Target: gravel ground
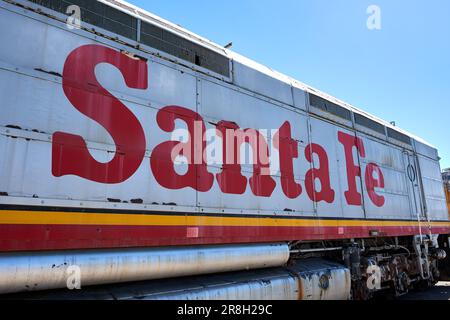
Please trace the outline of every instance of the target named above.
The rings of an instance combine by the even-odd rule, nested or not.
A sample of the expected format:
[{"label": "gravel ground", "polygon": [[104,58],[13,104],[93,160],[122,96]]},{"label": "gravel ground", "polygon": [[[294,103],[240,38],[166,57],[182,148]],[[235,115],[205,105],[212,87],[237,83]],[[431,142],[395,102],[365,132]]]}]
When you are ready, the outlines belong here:
[{"label": "gravel ground", "polygon": [[425,291],[413,292],[407,295],[402,297],[400,300],[449,300],[450,302],[450,282],[439,282],[436,286]]}]

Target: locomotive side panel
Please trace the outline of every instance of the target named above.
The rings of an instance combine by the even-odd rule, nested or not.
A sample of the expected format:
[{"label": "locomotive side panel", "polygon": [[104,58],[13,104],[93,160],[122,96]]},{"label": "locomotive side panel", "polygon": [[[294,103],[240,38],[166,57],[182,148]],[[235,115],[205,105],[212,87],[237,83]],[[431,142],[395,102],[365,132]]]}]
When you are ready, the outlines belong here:
[{"label": "locomotive side panel", "polygon": [[[364,193],[364,204],[367,218],[372,219],[413,219],[410,202],[411,196],[406,179],[406,169],[401,148],[399,148],[363,134],[359,133],[356,135],[361,138],[364,143],[365,157],[360,156],[361,166],[361,171],[368,174],[363,174],[363,179],[365,188]],[[377,186],[373,186],[373,190],[374,194],[370,195],[367,189],[367,181],[371,176],[372,174],[378,181],[382,182],[383,187]],[[380,171],[376,170],[369,172],[368,167],[374,164],[380,168]],[[374,202],[371,198],[383,197]]]},{"label": "locomotive side panel", "polygon": [[[448,214],[445,210],[437,151],[400,130],[336,99],[157,19],[141,20],[147,15],[120,2],[127,13],[112,9],[118,1],[99,1],[93,12],[81,11],[98,16],[86,29],[71,29],[65,24],[64,7],[58,0],[42,3],[60,12],[55,18],[0,0],[0,95],[3,101],[0,122],[0,262],[4,267],[0,293],[62,288],[68,284],[64,276],[73,265],[82,270],[83,286],[264,268],[291,265],[282,272],[313,278],[307,290],[321,287],[316,296],[324,299],[331,290],[320,285],[324,281],[328,284],[330,268],[338,270],[342,298],[367,299],[377,290],[393,288],[396,294],[405,294],[411,285],[424,281],[431,285],[439,276],[439,261],[445,258],[449,229]],[[224,289],[239,290],[239,280]],[[198,298],[208,296],[203,289],[192,295]],[[265,288],[256,288],[256,295],[266,293]],[[231,273],[227,277],[244,280],[241,276]],[[108,16],[121,20],[104,23]],[[30,2],[19,0],[21,4],[36,6]],[[131,22],[121,28],[121,21]]]},{"label": "locomotive side panel", "polygon": [[[270,214],[274,212],[284,212],[293,215],[305,215],[310,216],[314,214],[314,208],[313,204],[304,191],[291,199],[287,197],[282,188],[280,161],[279,153],[274,144],[275,136],[283,125],[289,125],[291,136],[298,151],[298,157],[293,160],[293,174],[296,182],[304,187],[306,172],[312,168],[304,159],[305,150],[308,144],[308,133],[307,116],[303,113],[295,112],[280,104],[275,104],[254,96],[249,92],[234,89],[230,86],[202,80],[200,95],[200,114],[205,121],[217,144],[210,146],[216,151],[213,153],[207,152],[208,156],[209,171],[216,176],[223,171],[223,164],[227,162],[222,151],[224,142],[217,133],[216,126],[223,121],[235,124],[240,130],[253,129],[258,130],[264,136],[267,143],[266,149],[270,158],[270,177],[277,183],[270,196],[262,197],[256,197],[248,183],[243,194],[222,192],[217,182],[208,193],[198,193],[198,205],[202,207],[220,209],[245,210],[246,213],[255,212]],[[255,150],[247,142],[239,147],[241,168],[243,175],[249,182],[253,175]],[[259,151],[266,153],[264,149]],[[232,130],[232,134],[237,132]]]},{"label": "locomotive side panel", "polygon": [[[133,199],[142,199],[146,204],[159,203],[171,203],[175,197],[179,206],[196,207],[196,192],[190,189],[174,190],[170,194],[160,187],[150,171],[150,154],[157,144],[171,139],[171,133],[155,129],[157,111],[168,104],[178,104],[196,112],[196,81],[195,77],[158,63],[150,63],[149,79],[150,87],[146,90],[131,89],[125,84],[123,76],[116,67],[106,64],[99,64],[95,70],[97,79],[102,86],[116,96],[137,117],[147,138],[146,155],[138,171],[128,180],[120,184],[100,184],[70,175],[56,178],[52,173],[52,154],[51,135],[56,132],[65,132],[83,137],[87,144],[90,154],[99,162],[107,163],[112,159],[116,148],[111,135],[99,124],[77,111],[64,94],[61,77],[65,61],[70,53],[81,46],[96,43],[96,42],[49,25],[4,11],[6,16],[1,22],[19,26],[15,28],[5,28],[1,35],[3,43],[9,43],[2,52],[1,60],[6,64],[0,75],[1,93],[4,98],[0,120],[3,135],[2,140],[3,149],[9,158],[2,158],[2,175],[0,190],[16,197],[34,197],[67,200],[102,201],[109,199],[118,199],[128,202]],[[37,30],[38,34],[46,34],[45,42],[39,37],[33,37],[25,28]],[[29,35],[22,37],[23,42],[8,42],[8,38],[14,38],[20,34]],[[7,125],[14,133],[19,139],[13,138],[7,134]],[[32,48],[36,54],[29,55],[23,43]],[[180,163],[175,165],[181,172],[186,166]],[[62,43],[57,50],[52,50],[55,43]],[[76,82],[70,86],[83,85]],[[13,68],[20,68],[19,73]],[[42,72],[43,69],[53,74]],[[10,92],[18,93],[11,96]]]},{"label": "locomotive side panel", "polygon": [[430,219],[439,221],[448,220],[448,212],[446,204],[446,199],[444,191],[442,187],[443,183],[441,173],[440,165],[438,161],[419,155],[418,160],[420,167],[421,181],[422,179],[426,209]]},{"label": "locomotive side panel", "polygon": [[[403,185],[407,172],[401,148],[374,139],[350,129],[353,125],[351,110],[334,104],[334,115],[317,104],[313,114],[307,114],[308,94],[279,77],[245,65],[242,58],[234,76],[236,86],[194,71],[190,68],[148,54],[82,30],[70,30],[62,23],[31,12],[29,17],[22,10],[2,9],[2,15],[0,91],[4,98],[0,120],[0,149],[7,156],[0,159],[1,230],[6,240],[0,244],[5,250],[63,249],[257,242],[362,238],[372,236],[371,231],[383,230],[389,236],[419,234],[416,213],[407,207],[421,202],[411,202],[417,191]],[[264,164],[246,163],[226,169],[224,163],[215,163],[212,158],[223,160],[225,142],[218,137],[221,126],[234,132],[251,129],[263,144],[257,147],[271,160]],[[199,151],[204,131],[216,139],[216,150],[193,166],[186,164],[185,149],[172,164],[171,147],[192,137],[195,145],[190,151]],[[421,175],[434,187],[437,167],[432,166]],[[245,140],[238,148],[253,161],[256,153]],[[439,209],[440,195],[431,190],[427,194],[429,203]],[[134,169],[127,164],[131,155]],[[231,169],[231,178],[222,174]],[[40,35],[35,37],[29,30],[35,30]],[[13,41],[18,36],[23,42]],[[448,225],[440,223],[441,230]]]},{"label": "locomotive side panel", "polygon": [[[127,80],[118,68],[108,63],[100,63],[95,68],[96,90],[102,87],[113,94],[136,118],[146,137],[145,156],[136,173],[120,183],[100,183],[72,175],[52,176],[52,148],[49,136],[56,132],[62,132],[83,137],[93,158],[104,164],[112,160],[117,147],[113,138],[103,126],[80,113],[64,92],[61,77],[64,73],[68,58],[82,46],[98,44],[98,42],[65,29],[21,16],[4,10],[2,43],[10,43],[12,39],[22,35],[23,43],[13,42],[2,50],[1,60],[24,71],[20,73],[7,66],[0,79],[6,98],[0,120],[2,125],[18,127],[29,131],[15,131],[22,139],[11,141],[7,134],[2,138],[4,147],[11,155],[23,160],[3,164],[3,176],[1,190],[12,196],[35,197],[66,200],[106,201],[110,199],[129,202],[133,199],[141,199],[143,204],[158,206],[165,203],[176,205],[178,210],[228,211],[234,213],[283,213],[287,215],[316,215],[320,217],[414,219],[407,202],[407,189],[405,185],[405,170],[399,149],[387,144],[382,144],[338,125],[309,116],[299,110],[223,83],[201,79],[166,62],[161,63],[152,58],[145,62],[148,74],[145,88],[134,89],[127,85]],[[162,128],[158,121],[158,111],[167,106],[173,106],[192,111],[191,117],[199,117],[217,140],[216,124],[226,121],[237,125],[239,129],[267,130],[265,138],[270,158],[270,177],[275,186],[267,195],[257,195],[248,185],[239,193],[224,192],[216,181],[206,190],[196,191],[193,187],[171,188],[161,186],[152,173],[149,163],[154,150],[161,142],[174,140],[173,131]],[[289,197],[283,187],[279,153],[273,146],[274,137],[283,125],[289,125],[291,137],[297,146],[297,156],[292,158],[294,180],[301,187]],[[238,85],[249,87],[264,94],[269,92],[257,88],[270,86],[266,75],[235,62],[237,66],[235,76]],[[339,135],[353,136],[357,143],[360,136],[363,146],[353,145],[349,153]],[[249,182],[254,172],[254,164],[241,164],[242,174]],[[209,164],[209,173],[216,177],[224,170],[221,164]],[[189,169],[180,156],[174,170],[181,174]],[[295,104],[285,97],[285,85],[276,90],[283,93],[274,99]],[[69,87],[83,86],[83,77],[69,80]],[[33,153],[34,167],[23,168],[31,161],[29,145],[40,150]],[[249,160],[254,156],[248,144],[243,144],[242,150]],[[297,93],[295,105],[302,106],[306,97]],[[173,129],[186,128],[186,122],[177,119]],[[352,177],[350,167],[362,166],[360,174]],[[47,37],[35,37],[26,30],[36,30]],[[14,89],[21,93],[14,97],[6,94]],[[28,60],[27,49],[32,49],[36,53]],[[308,172],[314,187],[310,186],[306,178]],[[18,28],[6,28],[6,24],[18,25]],[[36,180],[42,186],[36,191]],[[370,179],[378,186],[370,186]],[[86,63],[80,59],[75,63]]]},{"label": "locomotive side panel", "polygon": [[[356,218],[364,219],[364,211],[362,203],[349,206],[345,194],[349,189],[349,183],[352,179],[347,179],[347,164],[343,145],[339,143],[338,139],[339,131],[355,138],[355,133],[349,130],[326,121],[311,117],[310,119],[311,129],[311,139],[312,143],[322,146],[327,152],[327,159],[323,158],[319,159],[317,153],[312,156],[315,169],[323,169],[326,164],[329,166],[330,174],[330,178],[329,182],[316,179],[316,190],[323,192],[324,188],[321,184],[327,185],[330,190],[323,196],[318,199],[317,206],[318,216],[323,217]],[[360,177],[355,177],[355,182],[357,193],[362,193],[362,187]],[[352,148],[353,163],[357,166],[357,152],[356,148]]]}]

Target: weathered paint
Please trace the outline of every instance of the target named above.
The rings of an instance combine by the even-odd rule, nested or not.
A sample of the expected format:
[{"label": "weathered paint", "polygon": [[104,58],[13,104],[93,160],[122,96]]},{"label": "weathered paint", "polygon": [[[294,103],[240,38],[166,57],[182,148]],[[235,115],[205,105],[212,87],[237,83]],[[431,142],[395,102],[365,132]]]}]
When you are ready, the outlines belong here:
[{"label": "weathered paint", "polygon": [[120,250],[86,251],[67,251],[32,253],[16,254],[0,254],[0,294],[53,289],[67,288],[72,271],[70,268],[76,267],[80,271],[79,286],[87,286],[168,278],[263,268],[279,267],[285,265],[289,258],[289,248],[287,244],[262,244],[260,245],[241,245],[168,248]]},{"label": "weathered paint", "polygon": [[[148,214],[137,213],[131,214],[86,211],[82,212],[46,211],[21,211],[8,210],[0,212],[0,250],[7,251],[48,250],[129,247],[161,246],[189,244],[193,245],[231,243],[256,243],[278,241],[312,240],[360,238],[371,237],[373,232],[377,232],[380,236],[403,236],[420,233],[420,227],[428,232],[428,223],[421,223],[417,221],[325,219],[309,218],[275,218],[271,217],[210,215]],[[430,231],[434,234],[444,234],[448,232],[449,222],[432,222]]]},{"label": "weathered paint", "polygon": [[[245,300],[249,301],[260,300],[349,300],[351,282],[349,270],[338,264],[322,260],[313,259],[309,261],[298,261],[288,267],[271,268],[221,274],[190,277],[186,277],[182,279],[170,279],[147,281],[136,283],[119,284],[96,287],[87,287],[82,290],[66,290],[39,292],[39,298],[46,300],[139,300],[172,300],[176,299],[185,300]],[[10,295],[5,298],[19,299],[36,297],[35,293],[26,293],[18,295]],[[327,286],[320,286],[320,280],[324,274],[328,276]]]},{"label": "weathered paint", "polygon": [[[194,244],[339,239],[371,236],[371,231],[388,236],[411,235],[428,231],[427,216],[434,233],[448,233],[449,227],[444,195],[440,187],[439,163],[435,150],[414,140],[415,149],[365,131],[356,131],[353,124],[308,112],[307,95],[311,90],[230,53],[234,64],[233,83],[226,82],[82,30],[70,30],[62,23],[1,1],[0,6],[0,93],[2,100],[0,119],[0,200],[0,243],[2,251],[104,248]],[[221,124],[243,129],[274,129],[281,143],[270,152],[270,167],[261,164],[240,166],[240,174],[223,180],[225,168],[207,161],[188,166],[180,162],[172,163],[167,155],[175,144],[171,135],[174,129],[193,126],[193,120],[200,121],[202,132],[211,128],[217,135]],[[274,137],[269,136],[265,142],[269,147]],[[282,164],[284,171],[277,168],[276,163]],[[270,168],[270,174],[260,173]]]},{"label": "weathered paint", "polygon": [[447,205],[449,214],[449,220],[450,218],[450,191],[449,187],[445,186],[445,192],[447,201]]},{"label": "weathered paint", "polygon": [[[289,268],[272,270],[264,272],[257,271],[253,275],[230,277],[230,281],[224,281],[216,283],[207,279],[203,280],[204,285],[191,288],[185,285],[180,285],[170,288],[165,288],[159,292],[149,293],[131,297],[132,299],[153,300],[273,300],[348,300],[350,296],[351,283],[349,270],[337,264],[319,260],[302,261]],[[320,282],[326,277],[326,285]]]}]

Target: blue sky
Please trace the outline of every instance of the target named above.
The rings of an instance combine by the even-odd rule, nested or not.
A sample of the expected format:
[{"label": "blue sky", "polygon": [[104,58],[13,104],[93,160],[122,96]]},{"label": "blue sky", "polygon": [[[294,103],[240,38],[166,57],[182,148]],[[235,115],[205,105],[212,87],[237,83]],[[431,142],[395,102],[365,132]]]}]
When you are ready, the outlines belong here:
[{"label": "blue sky", "polygon": [[[140,0],[130,0],[136,5],[222,45],[233,42],[233,50],[252,59],[319,89],[388,121],[396,121],[398,126],[423,138],[439,149],[442,167],[450,167],[450,0],[395,0],[233,0],[222,1],[206,0],[189,1],[181,0],[148,1]],[[381,10],[381,30],[368,30],[366,23],[369,16],[366,12],[369,5],[377,5]]]}]

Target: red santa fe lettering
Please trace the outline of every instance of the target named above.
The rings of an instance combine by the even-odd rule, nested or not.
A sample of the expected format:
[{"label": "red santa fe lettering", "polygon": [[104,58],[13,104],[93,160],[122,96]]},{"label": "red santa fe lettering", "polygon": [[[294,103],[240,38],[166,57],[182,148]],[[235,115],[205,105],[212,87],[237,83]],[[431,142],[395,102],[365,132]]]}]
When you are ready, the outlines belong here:
[{"label": "red santa fe lettering", "polygon": [[[222,153],[223,157],[222,172],[216,175],[219,186],[222,192],[228,194],[244,194],[247,187],[247,178],[243,176],[241,170],[238,148],[239,145],[237,136],[233,134],[230,137],[230,132],[233,133],[240,128],[238,125],[234,123],[225,121],[220,121],[216,127],[217,133],[222,139]],[[229,139],[234,139],[233,148],[232,152],[227,152],[230,147]]]},{"label": "red santa fe lettering", "polygon": [[301,185],[295,181],[294,175],[293,164],[293,160],[298,158],[298,146],[296,141],[292,139],[291,130],[291,126],[289,122],[285,122],[274,137],[273,140],[275,148],[279,150],[280,165],[281,177],[281,183],[283,191],[286,196],[291,199],[295,199],[301,195],[302,191]]},{"label": "red santa fe lettering", "polygon": [[349,205],[360,206],[362,203],[362,197],[357,188],[357,182],[356,178],[361,176],[361,169],[359,165],[355,165],[355,160],[353,156],[353,148],[356,148],[357,152],[361,157],[365,157],[365,151],[363,141],[359,138],[354,135],[349,134],[339,131],[338,134],[338,140],[344,147],[346,162],[348,189],[345,193],[346,200]]},{"label": "red santa fe lettering", "polygon": [[[306,174],[305,183],[307,193],[310,199],[316,202],[324,201],[328,203],[333,203],[335,198],[335,192],[331,186],[329,166],[329,162],[327,154],[324,148],[317,144],[312,143],[305,150],[305,155],[308,162],[313,163],[313,155],[316,154],[319,159],[319,168],[310,169]],[[321,188],[320,192],[316,191],[315,182],[318,178],[321,184]]]},{"label": "red santa fe lettering", "polygon": [[[186,123],[189,135],[188,141],[184,143],[177,141],[167,141],[157,146],[153,151],[151,155],[151,168],[155,178],[160,185],[168,189],[176,190],[189,187],[201,192],[207,192],[212,188],[214,181],[214,175],[208,172],[206,163],[202,154],[206,148],[206,142],[203,138],[206,130],[204,122],[201,116],[192,110],[178,106],[169,106],[159,110],[157,117],[157,122],[160,128],[167,132],[173,132],[175,129],[175,122],[178,118]],[[174,165],[174,161],[177,155],[186,157],[188,164],[188,170],[186,174],[180,176],[175,170]]]},{"label": "red santa fe lettering", "polygon": [[217,127],[218,133],[222,136],[224,149],[223,154],[223,172],[217,175],[217,179],[222,192],[233,194],[241,194],[245,192],[246,188],[246,178],[242,176],[241,172],[240,155],[240,146],[244,143],[248,143],[252,147],[253,155],[253,174],[249,181],[251,189],[254,195],[262,197],[270,197],[276,186],[276,181],[270,176],[269,147],[263,135],[255,129],[249,129],[241,130],[236,123],[225,121],[220,121]]},{"label": "red santa fe lettering", "polygon": [[54,133],[52,143],[52,172],[54,176],[59,177],[67,175],[75,175],[95,182],[113,184],[124,182],[134,174],[141,164],[145,154],[146,142],[144,132],[138,120],[128,108],[100,85],[95,76],[95,67],[101,63],[108,63],[119,69],[128,87],[136,89],[147,89],[147,62],[140,60],[136,60],[107,47],[95,45],[87,45],[78,48],[69,55],[65,63],[63,73],[63,89],[66,96],[76,109],[105,128],[114,140],[116,151],[113,159],[107,163],[100,163],[92,157],[83,138],[79,136],[61,132]]},{"label": "red santa fe lettering", "polygon": [[[366,188],[368,192],[369,197],[376,207],[380,207],[384,206],[385,202],[385,197],[381,196],[376,193],[375,188],[384,188],[385,186],[384,177],[380,167],[373,163],[369,163],[366,168],[365,176]],[[375,172],[377,174],[377,178],[374,177]]]}]

